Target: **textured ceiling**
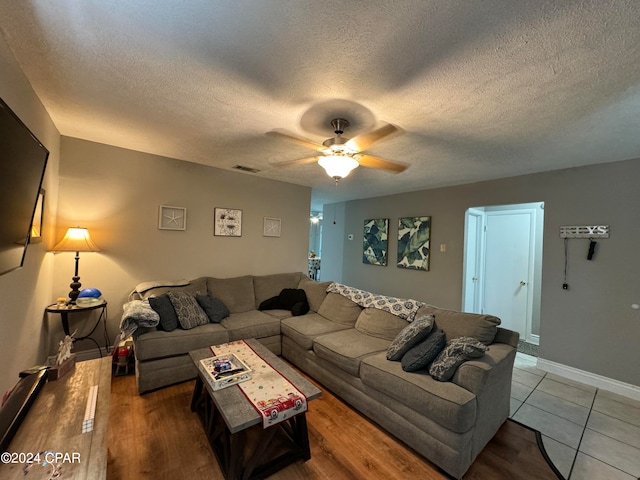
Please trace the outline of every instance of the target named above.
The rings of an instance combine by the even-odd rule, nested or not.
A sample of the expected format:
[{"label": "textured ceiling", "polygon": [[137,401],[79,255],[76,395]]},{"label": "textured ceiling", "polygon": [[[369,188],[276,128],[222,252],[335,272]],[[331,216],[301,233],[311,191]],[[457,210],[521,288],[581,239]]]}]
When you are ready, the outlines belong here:
[{"label": "textured ceiling", "polygon": [[[477,0],[335,1],[293,0],[177,1],[171,0],[0,0],[0,30],[61,134],[228,169],[237,164],[259,169],[259,176],[313,187],[313,208],[324,203],[640,157],[640,3],[636,0],[550,1]],[[271,163],[310,156],[313,150],[264,134],[280,127],[319,142],[332,136],[329,119],[342,115],[354,125],[346,134],[364,133],[386,122],[402,127],[404,134],[374,145],[367,153],[409,164],[407,171],[397,175],[360,167],[336,186],[317,164],[275,169]]]}]

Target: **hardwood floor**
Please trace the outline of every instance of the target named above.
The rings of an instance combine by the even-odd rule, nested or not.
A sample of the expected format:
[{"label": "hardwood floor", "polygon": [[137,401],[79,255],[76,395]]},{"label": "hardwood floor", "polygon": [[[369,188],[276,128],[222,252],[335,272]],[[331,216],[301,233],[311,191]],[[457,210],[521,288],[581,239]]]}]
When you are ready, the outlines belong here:
[{"label": "hardwood floor", "polygon": [[[222,474],[196,415],[189,410],[194,385],[193,381],[166,388],[141,396],[137,394],[134,375],[112,378],[107,480],[155,479],[223,479]],[[371,422],[316,383],[323,392],[321,398],[310,403],[307,417],[312,457],[308,462],[297,462],[268,478],[275,480],[324,479],[361,479],[374,480],[405,479],[438,480],[449,478],[435,466]],[[534,432],[512,422],[506,422],[463,478],[471,480],[520,479],[556,479],[537,449]]]}]

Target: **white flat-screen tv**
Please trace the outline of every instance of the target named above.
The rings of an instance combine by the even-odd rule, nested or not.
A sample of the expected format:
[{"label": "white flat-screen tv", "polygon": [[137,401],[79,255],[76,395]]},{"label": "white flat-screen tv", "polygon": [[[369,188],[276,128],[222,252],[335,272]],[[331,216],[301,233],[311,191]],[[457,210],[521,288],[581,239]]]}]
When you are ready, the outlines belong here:
[{"label": "white flat-screen tv", "polygon": [[49,152],[1,98],[0,100],[0,275],[23,266],[30,235],[35,210],[47,163]]}]

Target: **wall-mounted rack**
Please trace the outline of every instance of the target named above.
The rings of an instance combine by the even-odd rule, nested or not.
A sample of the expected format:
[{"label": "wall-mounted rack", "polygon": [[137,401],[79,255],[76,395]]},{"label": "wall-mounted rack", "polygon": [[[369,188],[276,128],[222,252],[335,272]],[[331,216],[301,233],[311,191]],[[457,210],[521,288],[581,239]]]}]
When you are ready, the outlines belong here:
[{"label": "wall-mounted rack", "polygon": [[586,239],[609,238],[609,225],[598,225],[594,226],[560,226],[560,238],[581,238]]}]

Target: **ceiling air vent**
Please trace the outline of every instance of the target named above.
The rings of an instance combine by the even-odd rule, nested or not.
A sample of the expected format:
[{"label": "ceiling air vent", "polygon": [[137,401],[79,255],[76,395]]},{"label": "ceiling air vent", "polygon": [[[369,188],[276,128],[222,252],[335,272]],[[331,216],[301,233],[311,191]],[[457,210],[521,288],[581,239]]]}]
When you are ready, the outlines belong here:
[{"label": "ceiling air vent", "polygon": [[258,173],[260,170],[253,168],[245,166],[239,165],[235,165],[231,168],[245,172],[252,173]]}]

